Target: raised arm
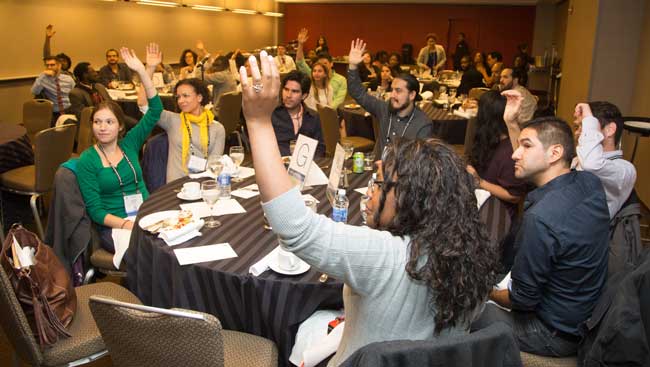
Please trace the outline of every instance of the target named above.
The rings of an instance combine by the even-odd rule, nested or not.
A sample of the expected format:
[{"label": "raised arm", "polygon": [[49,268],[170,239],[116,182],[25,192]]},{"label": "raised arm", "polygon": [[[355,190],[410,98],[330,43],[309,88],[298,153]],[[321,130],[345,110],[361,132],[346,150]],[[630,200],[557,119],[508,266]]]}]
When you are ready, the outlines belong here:
[{"label": "raised arm", "polygon": [[507,90],[502,93],[507,99],[503,117],[507,127],[509,136],[513,151],[517,150],[518,146],[518,138],[520,134],[519,117],[523,100],[523,97],[519,91],[515,90]]},{"label": "raised arm", "polygon": [[306,28],[302,28],[299,33],[297,38],[298,42],[298,46],[296,52],[296,65],[298,70],[308,75],[311,75],[311,69],[307,63],[304,57],[304,44],[308,39],[308,31]]},{"label": "raised arm", "polygon": [[[123,46],[120,50],[121,56],[127,66],[138,74],[146,93],[147,98],[150,99],[156,96],[157,92],[150,77],[147,72],[144,65],[136,55],[134,50],[130,50]],[[148,64],[152,64],[154,71],[156,65],[160,64],[162,57],[158,45],[154,43],[150,43],[147,47],[147,56],[146,60]]]},{"label": "raised arm", "polygon": [[359,69],[358,65],[362,62],[362,56],[366,49],[366,45],[360,38],[352,41],[349,55],[348,78],[347,82],[349,94],[365,109],[374,116],[378,116],[383,108],[386,108],[386,103],[378,99],[367,94],[366,90],[363,86],[359,74]]},{"label": "raised arm", "polygon": [[54,35],[56,32],[53,25],[51,24],[50,24],[46,26],[45,35],[45,39],[43,49],[43,58],[51,56],[51,39]]}]

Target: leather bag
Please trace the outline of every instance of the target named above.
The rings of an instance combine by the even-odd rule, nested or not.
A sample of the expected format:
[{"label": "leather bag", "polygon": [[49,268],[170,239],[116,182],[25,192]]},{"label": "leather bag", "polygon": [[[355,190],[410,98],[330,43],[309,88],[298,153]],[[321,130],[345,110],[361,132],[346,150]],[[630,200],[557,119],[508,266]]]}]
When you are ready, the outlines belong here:
[{"label": "leather bag", "polygon": [[[46,347],[55,343],[62,337],[70,337],[66,328],[72,321],[77,305],[76,294],[71,279],[60,261],[49,246],[43,244],[37,236],[20,225],[13,225],[5,239],[0,257],[0,261],[14,289],[16,295],[26,315],[32,330],[42,347]],[[22,248],[30,247],[35,250],[35,264],[25,268],[17,269],[13,266],[12,245],[14,236]]]}]

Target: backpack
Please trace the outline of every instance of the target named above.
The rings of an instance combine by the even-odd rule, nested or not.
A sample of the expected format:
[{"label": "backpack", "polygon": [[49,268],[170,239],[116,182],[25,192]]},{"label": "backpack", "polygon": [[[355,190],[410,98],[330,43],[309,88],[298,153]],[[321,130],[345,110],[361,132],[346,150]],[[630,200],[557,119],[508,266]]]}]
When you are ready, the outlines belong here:
[{"label": "backpack", "polygon": [[629,271],[633,269],[643,249],[640,232],[640,220],[641,214],[640,203],[634,189],[614,218],[610,219],[609,240],[608,279],[622,271]]}]

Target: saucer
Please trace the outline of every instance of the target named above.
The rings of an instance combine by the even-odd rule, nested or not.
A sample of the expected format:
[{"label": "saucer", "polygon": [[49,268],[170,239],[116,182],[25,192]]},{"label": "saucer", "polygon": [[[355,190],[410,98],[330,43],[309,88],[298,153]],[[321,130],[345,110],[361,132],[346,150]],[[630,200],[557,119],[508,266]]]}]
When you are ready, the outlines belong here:
[{"label": "saucer", "polygon": [[285,275],[298,275],[302,274],[306,272],[310,269],[310,265],[303,261],[299,259],[298,266],[293,270],[285,270],[279,267],[277,259],[269,261],[269,266],[274,272],[279,273]]},{"label": "saucer", "polygon": [[179,199],[189,201],[194,201],[199,200],[201,199],[201,195],[200,192],[197,196],[191,197],[185,196],[185,194],[181,191],[176,195]]}]

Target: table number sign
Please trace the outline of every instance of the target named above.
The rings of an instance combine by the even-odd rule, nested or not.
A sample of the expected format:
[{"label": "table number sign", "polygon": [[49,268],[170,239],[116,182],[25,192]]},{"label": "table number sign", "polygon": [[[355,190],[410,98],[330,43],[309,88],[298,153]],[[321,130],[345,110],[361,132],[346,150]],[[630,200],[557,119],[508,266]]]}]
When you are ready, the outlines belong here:
[{"label": "table number sign", "polygon": [[334,195],[338,188],[340,183],[340,179],[344,163],[345,153],[343,147],[337,143],[333,159],[329,176],[329,180],[326,195],[332,203]]},{"label": "table number sign", "polygon": [[311,165],[318,145],[318,141],[301,134],[298,137],[288,170],[288,173],[296,185],[302,190],[304,185],[305,179],[309,171]]}]

